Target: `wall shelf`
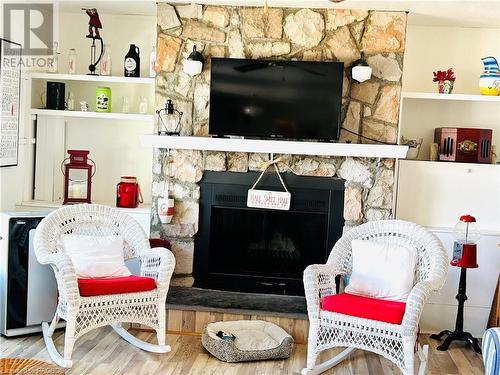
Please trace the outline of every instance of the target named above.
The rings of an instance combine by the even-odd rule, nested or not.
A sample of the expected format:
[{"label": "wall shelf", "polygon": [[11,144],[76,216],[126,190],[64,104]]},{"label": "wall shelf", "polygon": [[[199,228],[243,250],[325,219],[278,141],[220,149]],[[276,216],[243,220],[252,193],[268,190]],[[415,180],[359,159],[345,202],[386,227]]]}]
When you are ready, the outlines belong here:
[{"label": "wall shelf", "polygon": [[52,80],[75,81],[81,81],[103,83],[105,82],[110,83],[140,84],[146,84],[155,85],[155,78],[143,77],[132,77],[110,76],[89,75],[75,74],[44,73],[30,73],[30,77],[33,79]]},{"label": "wall shelf", "polygon": [[477,94],[444,94],[434,93],[412,92],[402,92],[402,99],[418,99],[437,100],[460,101],[465,101],[488,102],[500,102],[500,96],[490,96]]},{"label": "wall shelf", "polygon": [[157,148],[163,148],[197,150],[216,151],[242,152],[263,153],[272,153],[302,155],[333,156],[341,156],[383,158],[405,158],[409,146],[392,145],[335,143],[317,142],[270,140],[240,139],[200,137],[192,136],[173,136],[143,135],[140,139],[142,145]]},{"label": "wall shelf", "polygon": [[90,118],[99,119],[120,120],[143,121],[147,121],[154,122],[154,114],[119,113],[95,112],[87,111],[88,112],[80,111],[56,110],[43,109],[31,109],[31,115],[58,116],[67,117]]}]

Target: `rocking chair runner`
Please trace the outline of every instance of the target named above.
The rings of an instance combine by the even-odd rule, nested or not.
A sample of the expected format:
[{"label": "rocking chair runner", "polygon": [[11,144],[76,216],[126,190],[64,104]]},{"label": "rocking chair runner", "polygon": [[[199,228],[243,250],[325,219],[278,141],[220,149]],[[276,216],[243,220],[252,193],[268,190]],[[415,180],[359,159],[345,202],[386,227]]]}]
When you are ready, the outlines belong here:
[{"label": "rocking chair runner", "polygon": [[[346,232],[334,246],[325,265],[311,265],[304,271],[304,284],[310,325],[308,339],[307,367],[302,370],[302,374],[319,374],[338,364],[357,348],[373,352],[383,356],[396,364],[405,375],[413,375],[414,367],[414,350],[417,337],[419,319],[426,301],[431,293],[441,289],[446,279],[448,264],[448,257],[439,239],[419,225],[410,222],[395,220],[384,220],[365,223]],[[351,242],[356,239],[379,241],[400,246],[414,246],[417,250],[417,261],[415,269],[414,285],[407,299],[404,313],[401,324],[397,324],[353,316],[321,309],[321,298],[336,294],[335,275],[350,275],[352,271],[352,255]],[[336,347],[348,347],[342,353],[316,366],[316,361],[321,351]],[[419,346],[418,353],[421,362],[418,375],[425,374],[428,352],[428,345],[423,348]]]},{"label": "rocking chair runner", "polygon": [[[162,248],[151,249],[146,235],[138,223],[124,212],[112,207],[90,204],[64,206],[53,212],[41,221],[36,231],[34,240],[35,254],[41,264],[50,264],[54,271],[58,286],[59,298],[55,315],[50,326],[46,323],[42,324],[44,340],[52,360],[61,367],[72,367],[71,357],[75,340],[85,333],[99,327],[109,325],[123,338],[132,344],[144,350],[159,353],[170,352],[170,346],[165,344],[166,324],[166,313],[165,304],[171,276],[175,265],[175,258],[169,250]],[[120,235],[123,239],[125,260],[138,257],[141,263],[141,276],[153,278],[157,286],[151,290],[129,293],[96,295],[84,297],[80,292],[76,272],[70,259],[62,249],[60,237],[65,234],[74,234],[98,236]],[[147,343],[136,338],[120,326],[122,322],[143,324],[152,327],[157,333],[158,344]],[[66,320],[66,330],[63,356],[57,351],[53,342],[52,335],[60,318]]]}]

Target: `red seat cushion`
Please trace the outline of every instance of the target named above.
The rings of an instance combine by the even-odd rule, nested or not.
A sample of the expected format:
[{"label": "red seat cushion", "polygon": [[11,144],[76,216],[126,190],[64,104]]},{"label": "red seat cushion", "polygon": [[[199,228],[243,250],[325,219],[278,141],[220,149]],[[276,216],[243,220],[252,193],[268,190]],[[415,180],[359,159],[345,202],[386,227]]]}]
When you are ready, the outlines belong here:
[{"label": "red seat cushion", "polygon": [[153,278],[136,276],[132,275],[127,277],[107,278],[77,279],[79,290],[81,296],[93,296],[128,293],[148,291],[156,288],[156,283]]},{"label": "red seat cushion", "polygon": [[390,323],[395,324],[401,324],[405,310],[406,303],[402,302],[392,301],[377,299],[345,293],[336,295],[326,296],[321,299],[321,309],[332,312],[340,313],[346,315]]}]

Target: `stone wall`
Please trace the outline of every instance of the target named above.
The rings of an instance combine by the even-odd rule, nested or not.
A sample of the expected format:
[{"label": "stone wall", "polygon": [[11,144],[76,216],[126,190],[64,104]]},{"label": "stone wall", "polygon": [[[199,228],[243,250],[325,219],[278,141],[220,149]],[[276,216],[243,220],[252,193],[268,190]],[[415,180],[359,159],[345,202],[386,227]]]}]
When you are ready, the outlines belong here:
[{"label": "stone wall", "polygon": [[[341,61],[345,64],[342,117],[343,127],[367,137],[387,142],[396,142],[406,28],[406,14],[402,12],[386,12],[354,10],[271,8],[265,15],[262,8],[207,6],[194,4],[173,6],[162,2],[158,7],[156,108],[162,108],[167,98],[172,99],[177,108],[184,113],[181,125],[181,135],[204,136],[208,134],[208,121],[210,78],[210,57],[242,57],[264,59],[291,59],[315,61]],[[208,152],[188,150],[154,150],[153,183],[152,236],[167,238],[172,242],[177,261],[173,285],[190,285],[194,247],[194,237],[198,228],[199,181],[205,170],[241,172],[259,169],[261,162],[269,159],[267,154]],[[344,216],[347,226],[353,226],[366,221],[390,218],[393,198],[394,162],[389,159],[377,163],[376,159],[282,155],[281,170],[288,173],[330,177],[337,176],[346,180]],[[347,67],[360,56],[361,49],[365,52],[369,64],[373,69],[372,79],[360,84],[352,81]],[[157,217],[156,200],[167,189],[176,202],[174,219],[170,225],[162,225]],[[193,44],[206,57],[203,73],[191,78],[182,71],[182,62],[192,50]],[[340,141],[365,142],[369,141],[342,130]]]}]

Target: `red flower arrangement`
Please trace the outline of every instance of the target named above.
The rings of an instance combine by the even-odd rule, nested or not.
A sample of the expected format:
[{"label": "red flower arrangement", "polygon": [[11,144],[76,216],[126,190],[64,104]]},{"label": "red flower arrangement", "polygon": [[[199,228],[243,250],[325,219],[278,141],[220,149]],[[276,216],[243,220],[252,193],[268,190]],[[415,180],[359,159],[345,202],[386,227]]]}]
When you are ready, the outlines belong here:
[{"label": "red flower arrangement", "polygon": [[450,68],[446,71],[442,71],[438,70],[437,72],[433,72],[434,77],[433,80],[435,82],[442,82],[447,80],[451,81],[455,81],[456,77],[455,78],[453,70],[454,69]]}]

